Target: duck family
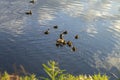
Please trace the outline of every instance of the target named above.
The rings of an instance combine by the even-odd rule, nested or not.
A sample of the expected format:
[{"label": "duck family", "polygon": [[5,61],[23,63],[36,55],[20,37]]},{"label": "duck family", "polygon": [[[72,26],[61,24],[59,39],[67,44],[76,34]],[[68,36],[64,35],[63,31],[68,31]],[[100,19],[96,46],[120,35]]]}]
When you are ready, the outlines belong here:
[{"label": "duck family", "polygon": [[[66,45],[69,47],[71,47],[71,49],[74,53],[76,51],[76,47],[74,46],[73,45],[72,41],[68,41],[64,39],[64,35],[68,34],[68,31],[67,30],[63,31],[63,32],[59,34],[59,37],[56,41],[56,46],[59,47],[59,46],[62,47]],[[28,10],[30,11],[26,11],[25,14],[28,15],[32,15],[32,10]],[[44,31],[44,35],[45,33],[46,35],[50,33],[50,29],[48,29]],[[34,4],[35,2],[35,0],[32,0],[28,2]],[[55,29],[58,29],[58,26],[56,25],[52,27]],[[76,34],[74,38],[77,39],[80,37],[77,35]]]}]

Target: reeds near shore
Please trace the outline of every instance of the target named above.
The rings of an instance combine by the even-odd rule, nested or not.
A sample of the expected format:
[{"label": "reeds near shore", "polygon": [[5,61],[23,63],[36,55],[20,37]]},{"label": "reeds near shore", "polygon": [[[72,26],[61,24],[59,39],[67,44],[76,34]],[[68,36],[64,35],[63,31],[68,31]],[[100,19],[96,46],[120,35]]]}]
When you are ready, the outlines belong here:
[{"label": "reeds near shore", "polygon": [[45,77],[41,75],[40,77],[36,77],[36,75],[34,74],[27,74],[23,76],[24,75],[17,75],[13,74],[13,75],[7,73],[6,71],[2,74],[0,74],[0,80],[109,80],[109,77],[106,75],[102,75],[99,73],[100,74],[90,75],[81,75],[75,76],[71,74],[67,73],[66,72],[65,70],[61,70],[59,67],[57,62],[53,61],[48,61],[48,64],[43,64],[43,68],[46,73],[48,76],[49,77]]}]

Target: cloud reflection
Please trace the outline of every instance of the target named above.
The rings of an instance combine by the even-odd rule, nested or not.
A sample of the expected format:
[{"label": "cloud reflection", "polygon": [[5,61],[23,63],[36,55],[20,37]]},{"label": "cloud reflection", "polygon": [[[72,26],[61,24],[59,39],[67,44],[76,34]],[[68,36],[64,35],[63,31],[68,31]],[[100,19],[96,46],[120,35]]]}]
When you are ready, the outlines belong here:
[{"label": "cloud reflection", "polygon": [[115,42],[114,47],[112,51],[111,56],[110,54],[107,58],[107,62],[116,67],[120,70],[120,20],[117,20],[113,22],[113,24],[109,29],[109,31],[113,33],[114,40]]},{"label": "cloud reflection", "polygon": [[55,17],[55,10],[51,8],[50,8],[47,6],[42,6],[41,10],[37,13],[39,13],[39,23],[42,24],[47,24],[47,22],[54,19]]},{"label": "cloud reflection", "polygon": [[120,69],[120,20],[114,20],[112,24],[109,28],[108,31],[112,33],[111,38],[112,36],[112,42],[114,43],[111,50],[108,55],[105,55],[107,56],[103,58],[103,59],[99,57],[102,52],[100,51],[94,54],[93,58],[95,59],[95,63],[97,68],[105,68],[106,70],[110,70],[114,67],[118,69],[119,71]]},{"label": "cloud reflection", "polygon": [[9,1],[5,0],[7,1],[0,1],[0,27],[1,31],[4,31],[5,33],[9,33],[15,36],[23,33],[23,27],[24,29],[23,24],[25,20],[24,21],[25,17],[24,19],[23,16],[22,12],[25,7],[26,7],[26,3],[25,2],[17,1],[11,1],[13,2]]},{"label": "cloud reflection", "polygon": [[90,26],[86,29],[86,33],[87,32],[89,36],[94,37],[96,36],[94,35],[98,33],[96,28],[92,25]]},{"label": "cloud reflection", "polygon": [[[70,16],[75,17],[77,17],[81,15],[83,10],[83,4],[80,3],[80,1],[75,1],[71,2],[65,2],[64,4],[64,8],[63,6],[62,11]],[[63,4],[63,3],[62,2],[62,4]]]}]

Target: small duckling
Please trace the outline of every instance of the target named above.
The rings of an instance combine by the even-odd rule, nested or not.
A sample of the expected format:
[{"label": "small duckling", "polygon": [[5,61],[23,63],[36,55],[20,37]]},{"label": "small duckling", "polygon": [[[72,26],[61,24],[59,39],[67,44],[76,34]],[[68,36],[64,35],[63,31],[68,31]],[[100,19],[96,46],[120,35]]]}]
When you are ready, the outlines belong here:
[{"label": "small duckling", "polygon": [[34,4],[35,2],[36,1],[32,0],[29,2]]},{"label": "small duckling", "polygon": [[72,51],[76,52],[74,51],[76,51],[76,47],[73,46],[72,49]]},{"label": "small duckling", "polygon": [[59,47],[61,45],[58,43],[56,43],[56,46]]},{"label": "small duckling", "polygon": [[60,37],[59,35],[60,39],[63,39],[63,36],[65,35],[61,34],[60,33]]},{"label": "small duckling", "polygon": [[25,14],[30,15],[32,15],[32,11],[31,10],[26,12],[25,13]]},{"label": "small duckling", "polygon": [[56,25],[52,27],[55,29],[57,29],[59,27]]},{"label": "small duckling", "polygon": [[76,34],[75,39],[78,39],[80,37],[77,35]]},{"label": "small duckling", "polygon": [[67,44],[70,48],[72,46],[72,42],[70,41],[68,41]]},{"label": "small duckling", "polygon": [[64,39],[63,45],[66,45],[67,43]]},{"label": "small duckling", "polygon": [[63,34],[68,34],[68,32],[66,31],[64,31]]},{"label": "small duckling", "polygon": [[49,29],[45,31],[44,34],[49,34]]}]

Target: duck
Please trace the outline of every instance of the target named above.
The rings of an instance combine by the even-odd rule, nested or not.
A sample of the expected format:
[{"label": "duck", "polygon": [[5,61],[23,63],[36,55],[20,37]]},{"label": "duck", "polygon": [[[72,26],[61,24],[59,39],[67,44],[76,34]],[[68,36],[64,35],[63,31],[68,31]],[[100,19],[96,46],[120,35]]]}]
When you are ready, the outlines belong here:
[{"label": "duck", "polygon": [[74,45],[72,48],[72,51],[76,52],[74,51],[76,51],[76,47]]},{"label": "duck", "polygon": [[70,41],[68,41],[67,44],[70,48],[72,46],[72,42]]},{"label": "duck", "polygon": [[64,39],[63,45],[66,45],[67,43]]},{"label": "duck", "polygon": [[65,35],[61,34],[60,33],[60,37],[59,35],[60,39],[63,39],[63,36]]},{"label": "duck", "polygon": [[61,44],[62,42],[62,44],[66,41],[63,39],[59,39],[58,38],[57,43]]},{"label": "duck", "polygon": [[80,37],[77,35],[76,34],[75,39],[78,39]]},{"label": "duck", "polygon": [[59,27],[56,25],[52,27],[55,29],[57,29]]},{"label": "duck", "polygon": [[68,32],[66,31],[64,31],[63,34],[68,34]]},{"label": "duck", "polygon": [[59,46],[64,47],[62,46],[66,44],[66,43],[64,39],[60,39],[56,40],[56,46],[59,47]]},{"label": "duck", "polygon": [[25,14],[30,15],[32,15],[32,11],[31,10],[26,12],[25,13]]},{"label": "duck", "polygon": [[59,47],[61,45],[58,43],[56,43],[56,46]]},{"label": "duck", "polygon": [[45,31],[44,34],[49,34],[49,29]]},{"label": "duck", "polygon": [[32,0],[29,2],[34,4],[34,2],[36,1]]}]

